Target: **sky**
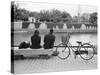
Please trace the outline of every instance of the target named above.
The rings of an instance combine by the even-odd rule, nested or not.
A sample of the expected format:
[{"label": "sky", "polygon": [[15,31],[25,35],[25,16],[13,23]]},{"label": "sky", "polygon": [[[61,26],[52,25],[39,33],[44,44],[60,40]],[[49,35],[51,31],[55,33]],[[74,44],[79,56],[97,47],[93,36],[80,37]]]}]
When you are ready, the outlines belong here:
[{"label": "sky", "polygon": [[81,13],[79,14],[86,13],[90,13],[97,12],[97,7],[96,6],[86,5],[80,5],[76,4],[78,5],[74,4],[63,4],[49,3],[44,3],[34,2],[36,3],[32,2],[28,2],[16,1],[15,4],[18,4],[19,8],[25,8],[27,10],[35,12],[35,11],[38,12],[41,10],[46,10],[57,9],[61,11],[65,11],[71,14],[71,16],[76,16],[79,11]]}]

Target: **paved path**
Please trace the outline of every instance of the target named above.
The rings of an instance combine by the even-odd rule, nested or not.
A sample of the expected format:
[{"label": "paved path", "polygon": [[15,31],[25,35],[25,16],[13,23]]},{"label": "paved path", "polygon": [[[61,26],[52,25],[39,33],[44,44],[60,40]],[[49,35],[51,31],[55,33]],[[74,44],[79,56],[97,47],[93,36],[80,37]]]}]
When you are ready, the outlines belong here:
[{"label": "paved path", "polygon": [[86,61],[82,59],[79,57],[77,57],[76,61],[73,56],[72,54],[68,59],[64,60],[59,59],[58,57],[54,57],[49,59],[31,59],[19,60],[15,60],[14,66],[14,70],[16,74],[19,73],[17,74],[22,73],[31,73],[46,72],[57,71],[61,71],[76,70],[83,70],[92,69],[96,69],[97,67],[97,57],[95,54],[94,58],[88,61]]}]

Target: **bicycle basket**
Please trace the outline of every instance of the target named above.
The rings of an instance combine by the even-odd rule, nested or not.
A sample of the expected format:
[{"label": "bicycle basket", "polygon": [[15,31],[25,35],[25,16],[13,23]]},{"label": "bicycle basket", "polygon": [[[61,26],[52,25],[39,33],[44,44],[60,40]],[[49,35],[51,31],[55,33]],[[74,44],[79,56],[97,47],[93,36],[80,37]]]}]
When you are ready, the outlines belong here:
[{"label": "bicycle basket", "polygon": [[69,36],[62,36],[61,38],[61,42],[64,43],[68,43],[69,41]]}]

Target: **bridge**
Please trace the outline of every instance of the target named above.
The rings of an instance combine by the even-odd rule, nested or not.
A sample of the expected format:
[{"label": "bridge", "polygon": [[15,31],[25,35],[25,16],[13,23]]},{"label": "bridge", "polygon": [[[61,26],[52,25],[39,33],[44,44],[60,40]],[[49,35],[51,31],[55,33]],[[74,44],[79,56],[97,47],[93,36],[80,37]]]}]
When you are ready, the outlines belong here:
[{"label": "bridge", "polygon": [[11,29],[15,29],[13,30],[18,29],[52,29],[50,28],[57,29],[72,29],[70,30],[79,29],[97,29],[97,25],[91,24],[76,24],[62,23],[56,23],[46,22],[48,23],[40,22],[36,23],[24,22],[12,22],[11,25]]}]

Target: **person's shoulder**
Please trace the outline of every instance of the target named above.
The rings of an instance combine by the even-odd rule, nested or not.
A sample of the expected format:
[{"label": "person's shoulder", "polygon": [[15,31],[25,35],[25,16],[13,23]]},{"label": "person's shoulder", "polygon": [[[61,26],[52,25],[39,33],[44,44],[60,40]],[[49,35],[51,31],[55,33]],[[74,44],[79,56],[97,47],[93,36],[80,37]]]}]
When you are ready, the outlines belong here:
[{"label": "person's shoulder", "polygon": [[33,38],[35,36],[33,35],[30,37]]}]

